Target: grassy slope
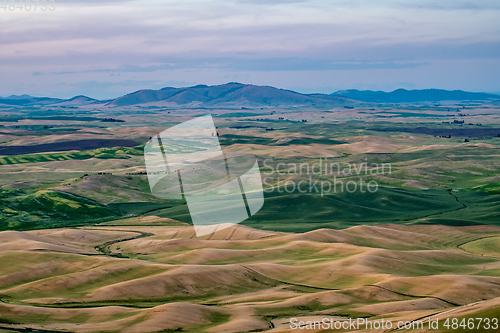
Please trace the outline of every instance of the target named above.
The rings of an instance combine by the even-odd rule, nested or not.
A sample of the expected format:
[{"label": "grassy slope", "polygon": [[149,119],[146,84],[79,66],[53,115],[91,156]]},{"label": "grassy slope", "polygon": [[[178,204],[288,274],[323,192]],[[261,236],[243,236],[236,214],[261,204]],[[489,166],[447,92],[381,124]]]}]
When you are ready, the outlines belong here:
[{"label": "grassy slope", "polygon": [[0,206],[0,230],[23,230],[70,226],[95,223],[99,221],[106,221],[119,218],[125,216],[125,213],[116,210],[102,205],[89,199],[76,196],[67,193],[43,190],[31,193],[20,190],[8,190],[2,189],[0,192],[1,201]]},{"label": "grassy slope", "polygon": [[0,165],[44,162],[72,160],[83,160],[92,158],[105,159],[127,159],[131,157],[128,155],[142,156],[143,152],[141,148],[133,148],[120,147],[116,148],[102,148],[94,150],[77,152],[50,153],[5,156],[0,157]]},{"label": "grassy slope", "polygon": [[[264,207],[257,213],[242,224],[260,229],[268,230],[302,232],[323,228],[331,228],[340,229],[361,224],[378,224],[391,223],[412,224],[416,223],[423,224],[463,225],[487,224],[499,225],[498,195],[494,195],[482,192],[451,192],[443,190],[415,190],[380,187],[376,193],[338,193],[334,195],[326,195],[322,197],[318,194],[286,193],[266,193]],[[149,214],[178,220],[189,223],[191,222],[187,205],[181,205],[175,207],[156,211]]]}]

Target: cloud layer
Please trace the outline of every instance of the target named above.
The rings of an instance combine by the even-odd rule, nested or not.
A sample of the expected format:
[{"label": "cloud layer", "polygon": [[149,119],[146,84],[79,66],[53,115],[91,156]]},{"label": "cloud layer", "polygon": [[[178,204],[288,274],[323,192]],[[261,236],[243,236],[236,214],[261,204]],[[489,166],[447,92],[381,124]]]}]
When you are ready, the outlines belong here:
[{"label": "cloud layer", "polygon": [[[98,98],[114,97],[149,82],[151,88],[158,88],[170,82],[185,83],[189,82],[213,84],[235,81],[300,89],[304,91],[358,87],[398,88],[402,83],[417,88],[465,89],[479,91],[500,91],[500,83],[492,78],[500,73],[500,2],[487,0],[479,1],[444,0],[438,1],[284,0],[271,2],[257,0],[195,1],[191,0],[93,1],[68,0],[55,3],[55,11],[7,11],[0,13],[0,71],[5,79],[0,84],[0,95],[27,93],[66,97],[79,89]],[[87,82],[95,82],[100,89],[89,89]],[[457,71],[464,74],[457,79]]]}]

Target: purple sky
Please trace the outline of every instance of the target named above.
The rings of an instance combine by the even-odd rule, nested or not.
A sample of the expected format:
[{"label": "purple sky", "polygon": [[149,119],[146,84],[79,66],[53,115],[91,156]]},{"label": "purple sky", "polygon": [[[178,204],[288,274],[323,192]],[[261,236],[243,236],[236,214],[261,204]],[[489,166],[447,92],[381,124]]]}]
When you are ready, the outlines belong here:
[{"label": "purple sky", "polygon": [[186,86],[200,84],[220,84],[233,81],[291,89],[301,92],[320,92],[327,93],[350,88],[380,90],[436,88],[491,92],[500,92],[500,0],[463,1],[459,0],[412,1],[402,0],[271,0],[194,1],[144,0],[138,1],[56,0],[54,11],[0,10],[0,96],[25,93],[38,96],[69,97],[80,94],[96,98],[111,98],[143,88],[157,89],[167,86]]}]

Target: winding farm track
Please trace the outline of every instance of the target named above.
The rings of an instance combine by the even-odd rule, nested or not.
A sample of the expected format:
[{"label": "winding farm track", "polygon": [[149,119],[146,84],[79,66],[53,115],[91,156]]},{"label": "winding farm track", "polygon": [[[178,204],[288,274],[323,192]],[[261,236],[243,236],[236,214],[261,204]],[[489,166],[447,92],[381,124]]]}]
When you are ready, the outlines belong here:
[{"label": "winding farm track", "polygon": [[247,266],[243,265],[240,264],[239,266],[244,268],[249,271],[264,277],[267,278],[271,279],[284,284],[293,286],[310,288],[311,289],[315,289],[329,291],[337,291],[342,289],[327,288],[325,287],[320,287],[303,284],[294,283],[281,280],[277,279],[273,277],[260,272]]},{"label": "winding farm track", "polygon": [[0,332],[5,333],[12,333],[10,332],[19,333],[67,333],[70,331],[63,331],[45,330],[26,328],[12,328],[5,326],[0,326]]},{"label": "winding farm track", "polygon": [[494,258],[498,258],[500,257],[496,256],[484,254],[472,252],[464,249],[461,247],[463,246],[470,243],[480,240],[492,238],[500,237],[500,234],[496,235],[482,237],[459,244],[457,246],[458,249],[467,253],[472,254],[490,257]]},{"label": "winding farm track", "polygon": [[431,214],[415,218],[413,218],[402,220],[405,221],[413,221],[422,219],[434,216],[437,216],[447,214],[453,212],[460,211],[458,210],[466,209],[468,206],[461,202],[457,196],[452,193],[453,189],[448,189],[447,191],[450,195],[454,197],[457,202],[463,206],[461,207],[447,211],[436,213]]},{"label": "winding farm track", "polygon": [[[137,239],[147,237],[153,236],[155,234],[138,231],[132,230],[120,230],[124,232],[138,233],[139,235],[123,238],[106,242],[98,245],[94,247],[95,250],[107,256],[119,258],[129,258],[121,253],[113,253],[110,248],[113,245],[118,243]],[[98,230],[115,231],[117,230],[103,229],[88,229],[91,230]]]},{"label": "winding farm track", "polygon": [[444,302],[453,306],[460,306],[460,305],[449,301],[439,297],[427,295],[414,295],[398,292],[379,285],[369,284],[371,285],[365,285],[367,286],[376,287],[390,292],[398,295],[407,297],[423,299],[421,298],[432,298]]}]

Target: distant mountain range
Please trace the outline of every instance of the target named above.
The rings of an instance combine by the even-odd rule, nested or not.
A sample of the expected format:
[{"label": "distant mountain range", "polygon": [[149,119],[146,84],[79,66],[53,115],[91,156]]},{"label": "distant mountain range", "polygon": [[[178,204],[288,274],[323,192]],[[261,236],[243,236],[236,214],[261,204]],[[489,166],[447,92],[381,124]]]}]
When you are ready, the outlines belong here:
[{"label": "distant mountain range", "polygon": [[341,96],[326,95],[311,95],[301,94],[293,91],[280,89],[268,86],[263,86],[247,85],[239,83],[229,83],[223,85],[213,86],[199,85],[186,88],[165,88],[158,90],[141,90],[118,98],[110,102],[109,105],[114,106],[125,106],[138,105],[161,106],[214,107],[238,107],[243,106],[254,107],[277,106],[294,106],[307,105],[311,106],[320,105],[345,103],[347,99]]},{"label": "distant mountain range", "polygon": [[61,99],[45,97],[35,97],[27,95],[14,95],[4,98],[0,98],[0,106],[24,107],[29,106],[72,107],[133,107],[137,106],[148,107],[216,108],[265,107],[319,106],[338,105],[354,105],[360,103],[411,103],[453,101],[487,101],[500,100],[500,96],[492,94],[467,92],[459,90],[450,91],[437,89],[415,90],[398,89],[392,92],[374,91],[344,90],[329,94],[302,94],[294,91],[275,88],[276,87],[250,85],[233,82],[215,86],[200,85],[183,88],[175,88],[169,87],[158,90],[143,89],[111,100],[98,100],[83,96],[76,96],[70,99]]},{"label": "distant mountain range", "polygon": [[500,99],[499,95],[483,93],[466,92],[461,90],[455,90],[451,91],[438,89],[410,90],[398,89],[392,92],[374,91],[367,90],[363,91],[355,90],[347,90],[335,92],[331,95],[339,96],[358,101],[374,103],[408,103],[429,102],[452,101],[483,101]]}]

